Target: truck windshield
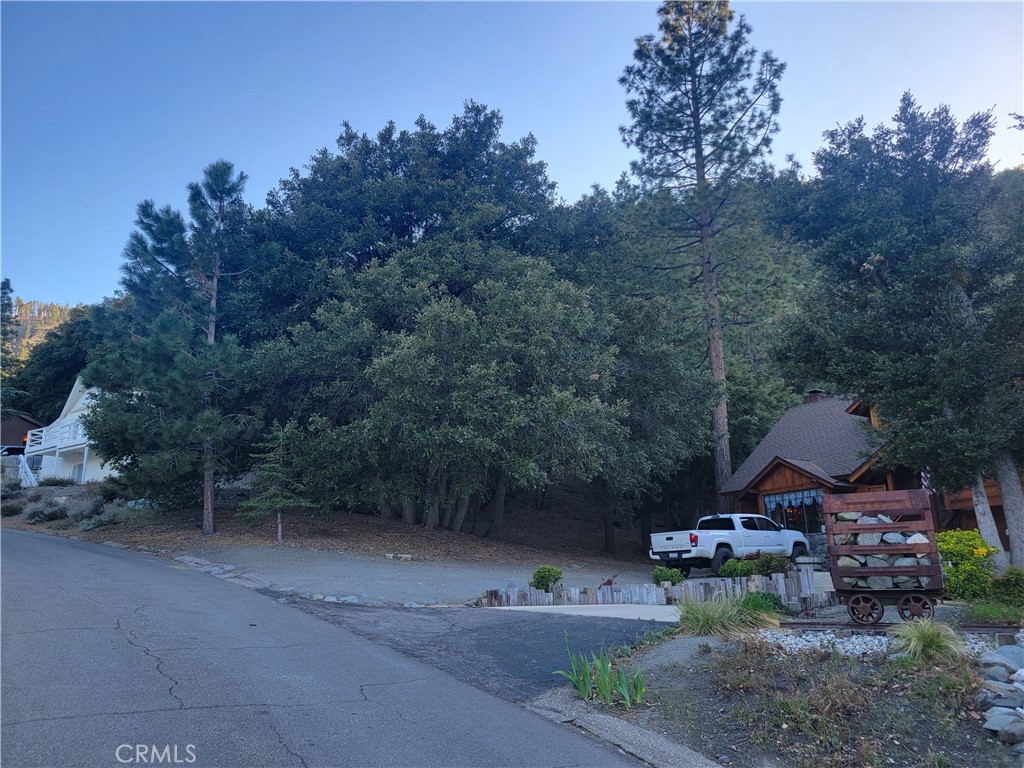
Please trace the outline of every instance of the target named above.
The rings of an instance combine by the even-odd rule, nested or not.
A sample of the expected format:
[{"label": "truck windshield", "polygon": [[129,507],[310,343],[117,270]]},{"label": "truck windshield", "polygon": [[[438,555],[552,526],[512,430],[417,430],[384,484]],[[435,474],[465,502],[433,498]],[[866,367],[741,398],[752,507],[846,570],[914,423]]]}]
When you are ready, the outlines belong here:
[{"label": "truck windshield", "polygon": [[723,518],[706,518],[699,521],[697,526],[698,530],[735,530],[734,522],[732,518],[725,517]]}]

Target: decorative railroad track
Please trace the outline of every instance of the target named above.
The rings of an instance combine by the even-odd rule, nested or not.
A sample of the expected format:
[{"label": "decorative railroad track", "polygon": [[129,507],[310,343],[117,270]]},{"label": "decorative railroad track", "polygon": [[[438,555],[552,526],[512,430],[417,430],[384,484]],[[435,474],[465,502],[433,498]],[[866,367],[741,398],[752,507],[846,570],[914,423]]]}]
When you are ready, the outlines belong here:
[{"label": "decorative railroad track", "polygon": [[[784,621],[780,623],[780,629],[816,632],[833,631],[844,631],[859,634],[885,634],[888,629],[903,622],[881,622],[869,625],[856,624],[851,622]],[[970,634],[1015,634],[1021,631],[1023,627],[1017,626],[973,625],[961,625],[958,630]]]}]

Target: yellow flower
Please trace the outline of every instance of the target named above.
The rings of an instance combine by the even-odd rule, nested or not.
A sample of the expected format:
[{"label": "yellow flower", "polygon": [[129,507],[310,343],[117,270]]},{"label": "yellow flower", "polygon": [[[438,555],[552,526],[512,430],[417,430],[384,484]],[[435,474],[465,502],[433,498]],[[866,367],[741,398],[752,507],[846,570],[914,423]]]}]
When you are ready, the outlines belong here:
[{"label": "yellow flower", "polygon": [[977,557],[987,557],[994,553],[994,549],[986,547],[980,547],[973,550],[973,554]]}]

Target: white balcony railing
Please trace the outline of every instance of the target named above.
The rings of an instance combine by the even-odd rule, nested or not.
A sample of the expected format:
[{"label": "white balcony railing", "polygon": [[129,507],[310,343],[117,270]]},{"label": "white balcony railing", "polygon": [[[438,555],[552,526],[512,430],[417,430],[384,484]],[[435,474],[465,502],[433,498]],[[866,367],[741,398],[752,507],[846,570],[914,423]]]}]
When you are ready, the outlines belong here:
[{"label": "white balcony railing", "polygon": [[77,419],[75,420],[56,424],[46,427],[29,431],[27,436],[26,451],[30,452],[84,446],[87,442],[87,436],[84,429]]}]

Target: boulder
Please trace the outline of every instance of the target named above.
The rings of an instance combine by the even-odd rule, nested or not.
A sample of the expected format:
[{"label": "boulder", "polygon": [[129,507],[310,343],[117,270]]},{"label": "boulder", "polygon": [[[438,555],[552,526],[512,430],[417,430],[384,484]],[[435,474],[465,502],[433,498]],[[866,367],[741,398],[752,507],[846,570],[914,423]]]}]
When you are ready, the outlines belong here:
[{"label": "boulder", "polygon": [[925,577],[921,576],[919,580],[920,580],[920,584],[922,588],[926,588],[930,582],[931,581],[931,577]]},{"label": "boulder", "polygon": [[843,545],[851,543],[855,543],[855,536],[852,534],[835,534],[835,545]]},{"label": "boulder", "polygon": [[1012,709],[1004,707],[993,707],[987,711],[987,717],[989,718],[1001,716],[1012,716],[1016,717],[1016,712]]},{"label": "boulder", "polygon": [[860,567],[861,564],[858,560],[848,556],[840,556],[837,561],[837,566],[842,568],[851,567]]},{"label": "boulder", "polygon": [[892,577],[880,576],[871,576],[866,579],[868,588],[873,589],[892,589],[894,585]]},{"label": "boulder", "polygon": [[1024,646],[1016,645],[1006,645],[1000,647],[996,650],[996,654],[1000,655],[1006,658],[1012,664],[1016,667],[1009,671],[1014,672],[1024,668]]},{"label": "boulder", "polygon": [[866,565],[869,567],[887,567],[891,564],[886,558],[874,555],[870,555],[866,557]]},{"label": "boulder", "polygon": [[902,557],[894,560],[892,565],[896,567],[916,567],[920,564],[916,557]]},{"label": "boulder", "polygon": [[1017,721],[1016,717],[1012,715],[1000,715],[1002,716],[991,717],[987,719],[983,726],[984,729],[990,731],[997,732]]},{"label": "boulder", "polygon": [[989,667],[984,667],[983,672],[986,679],[998,682],[1005,682],[1009,680],[1010,674],[1003,666],[991,666]]},{"label": "boulder", "polygon": [[1024,742],[1024,721],[1015,718],[1014,722],[999,730],[998,737],[1001,741],[1012,745]]},{"label": "boulder", "polygon": [[1017,671],[1018,667],[1005,656],[994,651],[984,651],[978,658],[978,663],[984,667],[999,667],[1007,670],[1007,678]]},{"label": "boulder", "polygon": [[897,532],[890,532],[883,534],[882,539],[884,542],[894,544],[905,544],[905,537],[901,534]]},{"label": "boulder", "polygon": [[932,559],[930,555],[926,554],[918,554],[917,557],[919,564],[926,565],[932,564]]},{"label": "boulder", "polygon": [[910,544],[926,544],[930,543],[928,538],[924,535],[920,533],[914,533],[906,539],[905,543]]},{"label": "boulder", "polygon": [[891,518],[883,514],[879,514],[877,517],[878,521],[884,523],[892,523],[893,521]]},{"label": "boulder", "polygon": [[1013,696],[998,696],[992,700],[992,707],[1005,707],[1013,709],[1024,707],[1024,694]]},{"label": "boulder", "polygon": [[882,533],[862,533],[857,536],[857,544],[864,545],[873,546],[881,543],[882,537]]},{"label": "boulder", "polygon": [[1013,685],[989,680],[987,680],[982,683],[981,688],[989,691],[996,695],[1012,695],[1016,693],[1016,690]]},{"label": "boulder", "polygon": [[857,521],[862,517],[862,513],[858,512],[842,512],[838,513],[837,517],[839,521]]},{"label": "boulder", "polygon": [[843,577],[842,581],[843,581],[846,586],[851,587],[857,587],[860,580],[855,578]]}]

